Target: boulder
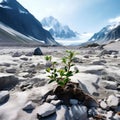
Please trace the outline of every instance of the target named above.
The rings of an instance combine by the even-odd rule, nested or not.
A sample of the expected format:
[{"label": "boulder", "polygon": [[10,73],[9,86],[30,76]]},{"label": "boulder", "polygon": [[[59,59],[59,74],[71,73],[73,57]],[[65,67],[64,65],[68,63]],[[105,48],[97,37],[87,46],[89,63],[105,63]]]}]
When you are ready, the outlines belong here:
[{"label": "boulder", "polygon": [[9,92],[7,91],[0,91],[0,104],[2,104],[6,102],[8,100],[9,96]]},{"label": "boulder", "polygon": [[40,48],[39,47],[35,49],[33,55],[43,55],[43,54]]},{"label": "boulder", "polygon": [[5,74],[7,75],[1,75],[0,73],[0,90],[9,89],[13,88],[16,84],[18,84],[19,81],[18,78],[12,75],[7,74],[9,75]]}]

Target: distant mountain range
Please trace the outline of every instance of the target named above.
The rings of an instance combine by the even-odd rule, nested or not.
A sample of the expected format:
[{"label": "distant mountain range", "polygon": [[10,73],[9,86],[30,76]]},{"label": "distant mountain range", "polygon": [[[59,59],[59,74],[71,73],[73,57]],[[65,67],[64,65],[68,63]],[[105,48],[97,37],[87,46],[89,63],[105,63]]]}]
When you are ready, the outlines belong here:
[{"label": "distant mountain range", "polygon": [[[54,39],[50,33],[50,32],[44,29],[39,21],[27,10],[20,4],[15,0],[4,0],[0,1],[0,21],[3,27],[4,24],[6,28],[6,26],[7,26],[14,30],[14,31],[16,31],[27,37],[32,38],[35,40],[37,40],[37,42],[41,41],[45,43],[45,44],[52,45],[58,45],[58,44]],[[15,32],[13,32],[15,33],[17,32]],[[30,40],[29,42],[31,42]],[[5,34],[5,31],[4,32]],[[17,40],[17,37],[16,38]]]},{"label": "distant mountain range", "polygon": [[49,31],[54,38],[59,39],[69,39],[77,37],[78,33],[77,33],[70,29],[71,28],[67,25],[65,25],[65,26],[60,23],[57,19],[51,16],[50,17],[46,17],[41,20],[41,23],[43,27],[44,28]]},{"label": "distant mountain range", "polygon": [[95,43],[103,44],[114,40],[119,40],[120,38],[120,23],[115,23],[117,24],[109,25],[107,26],[102,29],[98,32],[93,35],[88,41],[88,42],[92,43],[96,42]]}]

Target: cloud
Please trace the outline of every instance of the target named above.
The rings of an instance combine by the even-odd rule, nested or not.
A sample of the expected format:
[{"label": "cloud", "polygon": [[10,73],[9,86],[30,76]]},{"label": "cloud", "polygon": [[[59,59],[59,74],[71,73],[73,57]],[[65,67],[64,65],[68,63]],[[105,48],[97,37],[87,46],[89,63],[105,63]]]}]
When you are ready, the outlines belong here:
[{"label": "cloud", "polygon": [[120,21],[120,16],[113,18],[108,20],[109,23],[119,23]]}]

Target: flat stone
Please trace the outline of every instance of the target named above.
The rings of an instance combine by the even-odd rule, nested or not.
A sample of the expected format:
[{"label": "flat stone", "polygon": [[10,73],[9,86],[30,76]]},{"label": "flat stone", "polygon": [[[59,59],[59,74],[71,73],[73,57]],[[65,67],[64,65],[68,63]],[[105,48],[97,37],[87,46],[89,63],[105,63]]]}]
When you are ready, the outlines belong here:
[{"label": "flat stone", "polygon": [[7,102],[6,101],[9,97],[9,92],[7,91],[0,91],[0,104]]},{"label": "flat stone", "polygon": [[53,105],[49,103],[45,103],[47,102],[44,103],[40,106],[39,106],[37,114],[38,115],[41,117],[46,117],[56,112],[56,107]]},{"label": "flat stone", "polygon": [[110,95],[107,99],[107,103],[109,107],[117,107],[119,103],[119,98],[118,98],[114,95]]},{"label": "flat stone", "polygon": [[70,99],[70,104],[75,105],[79,104],[78,103],[78,100],[76,99]]}]

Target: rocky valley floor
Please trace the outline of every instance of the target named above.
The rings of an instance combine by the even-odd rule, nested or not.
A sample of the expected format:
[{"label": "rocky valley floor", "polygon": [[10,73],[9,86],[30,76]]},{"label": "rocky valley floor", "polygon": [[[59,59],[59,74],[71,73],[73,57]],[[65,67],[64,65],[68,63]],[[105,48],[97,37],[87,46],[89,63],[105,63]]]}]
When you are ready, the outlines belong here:
[{"label": "rocky valley floor", "polygon": [[[104,48],[96,47],[89,47],[85,48],[81,47],[41,47],[41,51],[43,52],[43,55],[39,56],[32,55],[35,48],[16,47],[12,48],[4,47],[0,47],[0,120],[120,120],[120,48],[119,43],[116,47],[114,43],[109,44],[111,45],[104,46]],[[80,88],[87,94],[91,96],[97,100],[99,106],[95,105],[89,108],[84,105],[77,100],[70,100],[71,106],[67,106],[63,104],[61,100],[59,100],[53,95],[48,95],[47,101],[43,101],[44,96],[57,85],[54,83],[48,84],[49,78],[47,77],[48,75],[45,70],[46,66],[45,56],[49,55],[53,56],[53,60],[58,62],[58,67],[61,67],[61,58],[65,56],[66,50],[71,50],[77,53],[74,59],[75,68],[76,66],[80,72],[71,77],[71,81],[79,83]]]}]

